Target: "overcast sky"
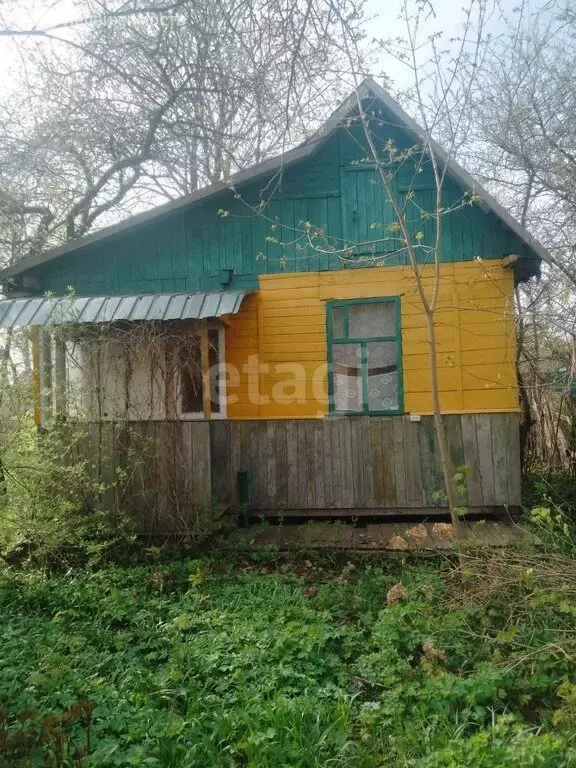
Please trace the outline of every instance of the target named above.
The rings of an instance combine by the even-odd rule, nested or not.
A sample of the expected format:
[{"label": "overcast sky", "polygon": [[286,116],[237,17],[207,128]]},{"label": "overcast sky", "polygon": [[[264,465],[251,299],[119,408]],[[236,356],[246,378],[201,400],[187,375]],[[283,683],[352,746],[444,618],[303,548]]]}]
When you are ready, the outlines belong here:
[{"label": "overcast sky", "polygon": [[[79,13],[72,0],[20,0],[17,21],[20,27],[36,25],[40,27],[69,20]],[[401,0],[367,0],[367,15],[372,18],[368,26],[369,37],[387,38],[405,35],[404,23],[399,19]],[[461,32],[464,18],[461,8],[461,0],[435,0],[435,16],[427,22],[425,33],[442,32],[445,44]],[[6,93],[14,84],[10,73],[25,63],[25,57],[22,57],[18,39],[0,38],[0,92]],[[403,66],[392,58],[382,56],[375,68],[376,72],[385,71],[399,89],[409,85],[409,74]],[[504,29],[504,23],[501,17],[494,15],[490,23],[490,30],[496,34]],[[501,0],[503,12],[508,15],[513,15],[513,8],[518,5],[518,0]],[[528,0],[533,6],[539,0]]]}]

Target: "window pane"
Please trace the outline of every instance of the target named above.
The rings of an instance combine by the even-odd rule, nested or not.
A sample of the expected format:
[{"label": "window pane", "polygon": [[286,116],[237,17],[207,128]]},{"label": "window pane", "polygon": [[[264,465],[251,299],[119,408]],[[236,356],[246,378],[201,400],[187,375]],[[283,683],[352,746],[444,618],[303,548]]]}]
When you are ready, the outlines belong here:
[{"label": "window pane", "polygon": [[333,357],[334,401],[334,408],[335,412],[354,411],[362,411],[361,345],[356,343],[336,344],[332,346]]},{"label": "window pane", "polygon": [[395,410],[399,409],[398,388],[397,351],[396,342],[369,342],[366,346],[367,350],[368,382],[368,404],[370,410]]},{"label": "window pane", "polygon": [[332,310],[332,318],[333,334],[334,338],[344,338],[344,311],[343,307],[334,307]]},{"label": "window pane", "polygon": [[349,336],[353,338],[370,338],[395,335],[395,303],[390,301],[379,303],[371,303],[351,304],[348,309],[349,313]]}]

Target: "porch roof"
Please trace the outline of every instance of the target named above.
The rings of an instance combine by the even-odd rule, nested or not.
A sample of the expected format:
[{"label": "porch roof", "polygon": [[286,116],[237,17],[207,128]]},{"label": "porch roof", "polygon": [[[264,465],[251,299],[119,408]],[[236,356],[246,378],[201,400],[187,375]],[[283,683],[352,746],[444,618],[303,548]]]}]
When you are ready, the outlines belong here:
[{"label": "porch roof", "polygon": [[245,293],[236,291],[205,293],[168,293],[112,296],[19,298],[0,301],[0,328],[6,329],[24,326],[38,326],[93,323],[109,323],[119,321],[161,321],[187,319],[208,319],[238,312]]}]

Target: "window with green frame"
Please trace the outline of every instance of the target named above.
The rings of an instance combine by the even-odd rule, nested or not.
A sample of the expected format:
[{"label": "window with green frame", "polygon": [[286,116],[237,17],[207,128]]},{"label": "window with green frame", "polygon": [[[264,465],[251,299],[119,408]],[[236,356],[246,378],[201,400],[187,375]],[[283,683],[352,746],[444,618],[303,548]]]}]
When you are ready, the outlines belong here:
[{"label": "window with green frame", "polygon": [[327,301],[327,314],[330,412],[337,414],[398,414],[403,412],[401,329],[400,320],[400,299],[396,297],[337,301]]}]

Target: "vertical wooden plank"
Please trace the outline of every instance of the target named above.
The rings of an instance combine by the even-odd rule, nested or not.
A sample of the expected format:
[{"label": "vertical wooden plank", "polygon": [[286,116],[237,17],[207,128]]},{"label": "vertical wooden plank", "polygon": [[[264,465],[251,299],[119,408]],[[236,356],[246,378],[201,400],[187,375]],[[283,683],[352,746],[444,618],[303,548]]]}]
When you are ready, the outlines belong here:
[{"label": "vertical wooden plank", "polygon": [[276,466],[276,508],[281,509],[287,505],[287,501],[288,493],[287,488],[288,482],[287,459],[287,423],[283,420],[277,420],[275,424],[276,433],[275,440]]},{"label": "vertical wooden plank", "polygon": [[434,421],[432,417],[422,417],[420,425],[420,439],[419,443],[420,451],[420,459],[423,505],[429,507],[440,505],[439,495],[444,489],[444,483],[439,487],[436,471],[436,454],[437,450]]},{"label": "vertical wooden plank", "polygon": [[347,508],[354,508],[354,482],[352,464],[351,437],[350,436],[350,419],[346,418],[342,418],[338,420],[339,430],[342,481],[342,493],[343,505]]},{"label": "vertical wooden plank", "polygon": [[230,485],[230,464],[231,460],[230,445],[230,422],[221,420],[214,420],[209,422],[210,428],[210,443],[211,465],[213,469],[212,478],[212,492],[215,499],[220,503],[226,506],[232,504],[232,499]]},{"label": "vertical wooden plank", "polygon": [[211,422],[202,421],[192,423],[192,440],[193,472],[194,504],[206,512],[211,508],[213,497],[213,489],[212,475],[219,470],[213,465],[211,439]]},{"label": "vertical wooden plank", "polygon": [[373,486],[374,504],[376,508],[383,508],[385,504],[384,477],[384,469],[383,471],[384,459],[382,449],[382,440],[381,417],[370,417],[370,432],[371,458],[373,482]]},{"label": "vertical wooden plank", "polygon": [[237,479],[240,468],[242,452],[242,435],[241,430],[242,422],[229,421],[230,431],[230,451],[231,455],[230,468],[230,497],[233,504],[238,504],[238,483]]},{"label": "vertical wooden plank", "polygon": [[270,508],[270,503],[268,491],[268,468],[267,445],[267,421],[260,421],[255,424],[257,424],[259,473],[259,509],[265,509]]},{"label": "vertical wooden plank", "polygon": [[349,419],[350,425],[351,458],[354,493],[354,508],[363,509],[366,507],[365,494],[364,473],[362,459],[361,424],[362,417],[353,417]]},{"label": "vertical wooden plank", "polygon": [[289,509],[293,509],[298,508],[298,491],[299,487],[298,460],[298,435],[297,428],[298,422],[295,420],[289,420],[286,424],[286,433],[287,477],[287,504]]},{"label": "vertical wooden plank", "polygon": [[520,452],[519,417],[519,413],[510,413],[506,414],[493,414],[504,419],[506,423],[507,447],[507,468],[508,490],[508,504],[513,507],[520,506],[521,502],[521,467]]},{"label": "vertical wooden plank", "polygon": [[475,416],[479,471],[481,483],[483,504],[486,506],[491,506],[495,504],[494,482],[494,471],[492,451],[491,420],[489,414],[476,414]]},{"label": "vertical wooden plank", "polygon": [[173,423],[167,422],[158,422],[156,426],[157,432],[157,465],[158,485],[157,508],[154,530],[163,533],[178,532],[177,507],[173,493],[174,465],[174,448],[173,436],[171,428]]},{"label": "vertical wooden plank", "polygon": [[192,422],[184,420],[179,423],[179,432],[180,436],[179,449],[175,462],[175,469],[180,496],[182,500],[182,505],[185,525],[191,527],[195,521],[194,507],[193,478],[193,453],[192,430]]},{"label": "vertical wooden plank", "polygon": [[335,507],[334,489],[332,479],[332,457],[330,420],[324,419],[319,422],[321,429],[323,457],[324,489],[325,507],[329,509]]},{"label": "vertical wooden plank", "polygon": [[306,509],[308,504],[307,483],[307,468],[306,437],[306,424],[304,420],[297,420],[297,454],[298,476],[298,509]]},{"label": "vertical wooden plank", "polygon": [[277,460],[276,451],[276,424],[274,420],[266,422],[265,442],[267,457],[266,469],[267,481],[267,507],[270,509],[277,509],[278,500],[277,489],[277,475],[276,464]]},{"label": "vertical wooden plank", "polygon": [[422,422],[412,422],[408,420],[403,420],[404,436],[404,458],[406,474],[406,491],[407,505],[410,507],[423,507],[421,469],[420,460],[419,429]]},{"label": "vertical wooden plank", "polygon": [[359,459],[362,463],[363,480],[364,488],[364,503],[366,508],[374,508],[373,471],[371,456],[370,416],[362,416],[360,419],[360,450]]},{"label": "vertical wooden plank", "polygon": [[407,506],[406,481],[406,474],[404,452],[404,417],[398,416],[392,418],[393,428],[393,439],[394,461],[395,481],[397,505],[400,509]]},{"label": "vertical wooden plank", "polygon": [[249,430],[250,436],[250,444],[249,448],[250,456],[249,487],[250,507],[256,510],[261,509],[260,482],[260,476],[262,469],[260,465],[260,444],[259,421],[251,421]]},{"label": "vertical wooden plank", "polygon": [[138,463],[135,475],[136,489],[137,494],[135,500],[139,507],[142,526],[141,530],[151,532],[157,530],[159,485],[158,470],[158,447],[156,427],[156,422],[141,422],[137,424],[139,433],[137,437],[144,460]]},{"label": "vertical wooden plank", "polygon": [[490,414],[491,426],[492,448],[494,475],[494,503],[497,505],[508,505],[508,442],[506,414]]},{"label": "vertical wooden plank", "polygon": [[316,506],[315,492],[316,484],[316,477],[315,454],[313,427],[313,420],[305,420],[306,440],[306,475],[307,497],[307,509],[314,509]]},{"label": "vertical wooden plank", "polygon": [[385,508],[395,508],[397,505],[397,500],[395,480],[395,467],[394,444],[393,423],[394,417],[384,417],[381,422],[382,457],[383,499]]},{"label": "vertical wooden plank", "polygon": [[315,508],[322,509],[326,508],[325,491],[325,483],[326,471],[324,459],[324,448],[322,422],[318,420],[312,421],[313,439],[313,446],[315,473]]},{"label": "vertical wooden plank", "polygon": [[332,481],[334,508],[342,508],[346,506],[343,500],[343,482],[339,425],[340,419],[331,419],[329,423],[330,429],[331,454],[332,462]]},{"label": "vertical wooden plank", "polygon": [[[446,432],[451,457],[455,470],[466,466],[465,456],[463,444],[461,418],[458,414],[445,416]],[[468,476],[467,474],[464,482],[465,488],[463,492],[459,494],[459,504],[464,507],[468,506]]]},{"label": "vertical wooden plank", "polygon": [[464,414],[459,417],[461,424],[462,437],[464,457],[464,463],[467,468],[468,505],[472,507],[482,506],[483,502],[482,493],[482,487],[479,467],[475,416],[472,414]]}]

